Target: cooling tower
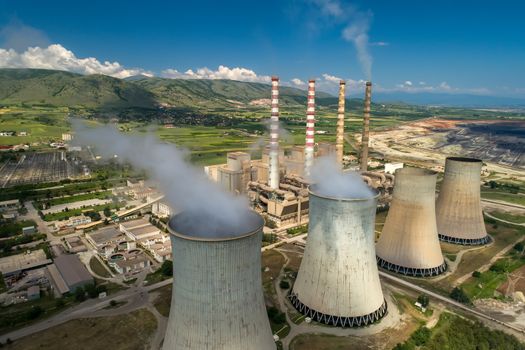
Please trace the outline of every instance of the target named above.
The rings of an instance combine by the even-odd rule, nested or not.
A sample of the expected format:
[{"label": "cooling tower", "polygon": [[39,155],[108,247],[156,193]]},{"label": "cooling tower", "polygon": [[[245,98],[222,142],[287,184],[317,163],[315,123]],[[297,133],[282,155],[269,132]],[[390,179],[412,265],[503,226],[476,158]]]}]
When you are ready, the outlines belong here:
[{"label": "cooling tower", "polygon": [[307,109],[306,133],[305,150],[305,176],[310,176],[310,169],[313,164],[314,156],[314,143],[315,111],[315,80],[309,80],[308,86]]},{"label": "cooling tower", "polygon": [[341,79],[339,89],[338,114],[336,132],[336,159],[338,163],[342,166],[343,162],[344,146],[344,128],[345,106],[345,81]]},{"label": "cooling tower", "polygon": [[268,170],[269,174],[268,178],[269,186],[274,189],[279,189],[279,141],[279,108],[278,104],[279,86],[279,77],[272,77],[271,104],[270,138],[269,166]]},{"label": "cooling tower", "polygon": [[441,250],[438,237],[435,212],[435,193],[437,173],[428,170],[413,168],[403,168],[396,171],[395,183],[392,201],[381,236],[376,246],[377,261],[381,267],[401,274],[420,277],[425,277],[438,275],[446,270],[446,265]]},{"label": "cooling tower", "polygon": [[253,212],[245,212],[247,224],[228,227],[210,224],[209,218],[184,212],[173,217],[169,223],[174,260],[173,264],[174,276],[171,309],[164,341],[163,350],[192,350],[196,349],[211,350],[276,350],[265,307],[262,289],[260,249],[261,245],[263,221],[261,217]]},{"label": "cooling tower", "polygon": [[478,159],[457,157],[450,157],[446,159],[445,168],[445,173],[436,205],[436,215],[439,238],[443,241],[451,243],[467,245],[480,245],[488,243],[491,240],[486,231],[481,207],[480,190],[482,161]]},{"label": "cooling tower", "polygon": [[364,326],[375,322],[384,316],[387,310],[387,305],[382,293],[375,256],[374,241],[374,231],[377,196],[368,198],[333,198],[317,193],[313,184],[310,189],[309,233],[306,247],[297,278],[289,297],[291,302],[298,311],[316,321],[334,326],[351,327]]},{"label": "cooling tower", "polygon": [[365,90],[364,109],[363,128],[362,132],[361,147],[361,152],[360,171],[367,171],[368,162],[369,134],[370,111],[371,105],[371,91],[372,83],[367,81]]}]

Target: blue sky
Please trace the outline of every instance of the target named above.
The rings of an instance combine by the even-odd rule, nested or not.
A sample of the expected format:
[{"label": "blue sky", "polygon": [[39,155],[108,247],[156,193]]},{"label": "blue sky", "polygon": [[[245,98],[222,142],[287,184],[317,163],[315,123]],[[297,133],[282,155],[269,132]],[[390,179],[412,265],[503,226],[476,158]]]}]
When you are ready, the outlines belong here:
[{"label": "blue sky", "polygon": [[[525,97],[525,27],[522,23],[525,1],[394,1],[292,0],[270,1],[54,1],[0,0],[0,67],[26,66],[58,68],[85,73],[99,72],[120,77],[145,71],[160,76],[191,78],[215,78],[230,77],[242,80],[265,81],[269,75],[279,75],[283,81],[298,85],[312,77],[318,78],[321,86],[328,90],[340,77],[359,84],[370,77],[384,91],[468,93]],[[37,51],[27,52],[27,46],[38,47]]]}]

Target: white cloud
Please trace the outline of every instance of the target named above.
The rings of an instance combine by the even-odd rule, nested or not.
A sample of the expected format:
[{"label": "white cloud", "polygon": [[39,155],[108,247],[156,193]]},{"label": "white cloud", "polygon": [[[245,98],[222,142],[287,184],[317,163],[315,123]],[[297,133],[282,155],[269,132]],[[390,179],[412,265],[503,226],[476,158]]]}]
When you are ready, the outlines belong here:
[{"label": "white cloud", "polygon": [[305,82],[297,78],[293,78],[295,79],[291,79],[291,83],[296,86],[301,87],[305,86],[306,84]]},{"label": "white cloud", "polygon": [[329,82],[335,83],[339,84],[340,81],[344,79],[331,75],[325,73],[325,74],[322,75],[324,79],[325,80]]},{"label": "white cloud", "polygon": [[59,44],[53,44],[45,48],[37,47],[30,47],[23,52],[18,52],[13,49],[0,49],[0,67],[9,68],[35,68],[63,70],[83,74],[103,74],[119,78],[124,78],[138,74],[151,75],[151,73],[139,68],[126,68],[119,63],[107,61],[101,62],[97,59],[93,57],[81,58],[76,57],[72,51],[68,50]]},{"label": "white cloud", "polygon": [[407,82],[406,80],[404,84],[408,86],[412,86],[414,84],[412,82],[407,80]]},{"label": "white cloud", "polygon": [[370,45],[373,46],[381,46],[379,47],[389,46],[390,44],[390,43],[382,41],[377,41],[379,42],[371,42]]},{"label": "white cloud", "polygon": [[162,76],[168,78],[191,79],[227,79],[240,81],[259,82],[264,82],[266,83],[271,81],[271,76],[259,75],[252,70],[240,67],[230,68],[226,66],[220,65],[217,70],[212,70],[206,67],[200,68],[196,70],[189,69],[183,73],[175,69],[167,69],[162,72]]}]

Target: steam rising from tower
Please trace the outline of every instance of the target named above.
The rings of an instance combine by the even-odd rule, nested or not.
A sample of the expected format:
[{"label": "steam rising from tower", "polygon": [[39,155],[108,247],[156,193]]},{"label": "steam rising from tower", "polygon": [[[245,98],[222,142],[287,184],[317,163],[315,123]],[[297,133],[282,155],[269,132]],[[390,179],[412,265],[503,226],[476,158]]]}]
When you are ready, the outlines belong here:
[{"label": "steam rising from tower", "polygon": [[345,106],[345,81],[341,79],[339,89],[338,114],[336,134],[336,158],[338,163],[342,166],[343,162],[344,144],[344,128]]},{"label": "steam rising from tower", "polygon": [[308,177],[310,174],[310,170],[313,164],[314,156],[314,148],[315,108],[315,80],[309,80],[308,86],[307,109],[306,133],[305,152],[305,168],[304,175]]},{"label": "steam rising from tower", "polygon": [[364,106],[364,113],[363,126],[361,148],[361,160],[360,167],[361,171],[367,171],[368,162],[369,132],[370,115],[371,101],[371,92],[372,84],[369,80],[366,84]]},{"label": "steam rising from tower", "polygon": [[279,150],[279,104],[279,77],[272,77],[271,106],[270,138],[269,167],[268,185],[274,189],[279,189]]}]

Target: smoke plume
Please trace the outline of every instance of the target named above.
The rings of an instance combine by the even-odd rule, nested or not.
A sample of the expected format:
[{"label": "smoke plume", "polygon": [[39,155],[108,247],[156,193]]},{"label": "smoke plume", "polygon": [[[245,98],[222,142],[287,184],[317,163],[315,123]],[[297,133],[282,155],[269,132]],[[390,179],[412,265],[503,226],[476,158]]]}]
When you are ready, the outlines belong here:
[{"label": "smoke plume", "polygon": [[317,159],[311,170],[310,181],[314,184],[315,192],[326,196],[344,199],[373,198],[374,193],[365,183],[358,173],[351,171],[343,172],[336,160],[335,156],[326,156]]},{"label": "smoke plume", "polygon": [[256,229],[253,215],[245,215],[248,211],[248,204],[245,199],[226,192],[207,178],[203,171],[192,166],[185,160],[187,153],[174,145],[163,143],[151,134],[145,135],[128,135],[121,133],[113,126],[91,128],[76,120],[72,122],[76,133],[75,142],[82,145],[94,145],[103,157],[112,157],[117,154],[119,160],[128,162],[135,167],[147,171],[151,178],[158,183],[170,205],[178,211],[183,211],[192,214],[184,216],[193,221],[182,226],[191,228],[192,232],[182,232],[183,234],[218,238],[249,232],[244,230]]}]

